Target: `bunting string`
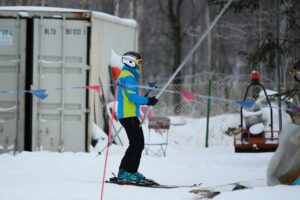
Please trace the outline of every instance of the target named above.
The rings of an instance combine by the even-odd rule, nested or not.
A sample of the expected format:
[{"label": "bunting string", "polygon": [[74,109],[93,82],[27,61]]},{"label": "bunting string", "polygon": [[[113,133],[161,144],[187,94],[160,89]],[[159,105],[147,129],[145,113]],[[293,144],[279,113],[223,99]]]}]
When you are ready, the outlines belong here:
[{"label": "bunting string", "polygon": [[[45,89],[23,90],[10,90],[0,89],[0,95],[2,95],[14,93],[29,93],[31,94],[40,100],[46,100],[53,89],[53,91],[65,92],[67,90],[82,90],[82,89],[94,91],[99,94],[103,94],[100,86],[99,84],[97,85],[79,86],[75,86],[68,88],[63,88]],[[211,96],[207,96],[186,91],[165,90],[167,91],[164,92],[170,93],[175,95],[179,95],[186,101],[198,101],[203,99],[207,99],[218,101],[223,101],[225,102],[242,106],[245,108],[250,108],[254,106],[255,105],[255,101],[245,101],[237,99],[228,99],[221,97]],[[126,89],[133,87],[137,87],[141,89],[145,89],[154,91],[158,92],[161,88],[151,88],[147,86],[139,85],[138,86],[124,85],[118,83],[118,85]],[[16,109],[15,107],[10,107],[12,108],[0,108],[0,112],[10,111]],[[115,83],[111,84],[103,84],[103,88],[111,87],[115,87]],[[299,108],[290,108],[291,111],[294,111],[299,112],[300,110]]]}]

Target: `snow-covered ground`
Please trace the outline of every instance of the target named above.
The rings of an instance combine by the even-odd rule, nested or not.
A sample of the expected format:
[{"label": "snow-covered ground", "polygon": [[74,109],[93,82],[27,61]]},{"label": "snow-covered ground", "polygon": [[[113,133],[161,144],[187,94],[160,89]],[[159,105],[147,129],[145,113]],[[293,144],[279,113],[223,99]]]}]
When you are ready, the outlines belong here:
[{"label": "snow-covered ground", "polygon": [[[203,182],[202,187],[218,185],[243,180],[266,179],[266,170],[272,153],[234,153],[232,138],[222,133],[228,126],[232,126],[236,124],[230,124],[228,115],[211,118],[210,143],[209,149],[204,147],[206,119],[190,119],[172,118],[172,122],[178,126],[171,126],[169,136],[169,144],[166,157],[157,157],[149,155],[143,155],[140,167],[140,172],[162,184],[183,185]],[[105,153],[97,157],[97,152],[85,153],[54,153],[42,151],[43,152],[23,152],[14,156],[12,153],[0,155],[0,200],[100,200]],[[162,200],[168,199],[177,200],[194,200],[199,199],[197,195],[189,192],[191,188],[167,189],[158,189],[129,186],[121,186],[110,184],[105,184],[104,191],[104,199],[111,200],[133,200],[137,199]],[[265,199],[280,200],[299,200],[300,186],[286,186],[280,185],[272,187],[264,187],[223,193],[214,198],[220,200],[254,200]],[[107,168],[107,180],[113,172],[117,172],[120,161],[126,149],[126,143],[124,147],[112,145],[109,150],[109,158]],[[125,144],[125,133],[121,131],[120,136]],[[162,139],[160,135],[151,138],[156,140]],[[147,140],[148,130],[145,128],[145,136]],[[96,151],[102,148],[99,142]],[[239,117],[239,115],[231,115],[231,117]]]}]

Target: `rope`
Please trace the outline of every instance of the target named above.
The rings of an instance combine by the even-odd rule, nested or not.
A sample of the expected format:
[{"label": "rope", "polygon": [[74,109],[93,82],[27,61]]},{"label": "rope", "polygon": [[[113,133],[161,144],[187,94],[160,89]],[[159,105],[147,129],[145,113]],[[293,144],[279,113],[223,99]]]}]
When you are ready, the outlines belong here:
[{"label": "rope", "polygon": [[[113,111],[111,117],[109,126],[108,143],[109,143],[112,137],[113,121],[113,120],[115,116],[116,99],[117,91],[118,87],[117,89],[117,84],[115,84],[115,91],[114,98]],[[100,194],[101,198],[99,199],[103,200],[104,190],[106,174],[107,165],[109,152],[109,146],[107,146],[106,151],[104,165],[104,167],[102,179],[101,196]]]}]

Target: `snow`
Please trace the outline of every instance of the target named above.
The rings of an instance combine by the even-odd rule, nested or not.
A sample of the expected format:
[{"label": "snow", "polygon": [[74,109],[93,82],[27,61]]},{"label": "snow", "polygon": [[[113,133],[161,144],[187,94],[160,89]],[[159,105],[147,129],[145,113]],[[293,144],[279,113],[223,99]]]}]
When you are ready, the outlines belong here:
[{"label": "snow", "polygon": [[[273,90],[266,89],[266,94],[269,96],[277,94],[279,92],[277,92]],[[263,90],[261,92],[260,90],[259,97],[264,97],[265,99],[265,94]]]},{"label": "snow", "polygon": [[[229,127],[237,126],[233,121],[239,122],[239,114],[227,114],[227,115],[212,117],[210,123],[209,149],[204,147],[206,118],[199,119],[176,117],[171,117],[171,127],[169,131],[169,143],[166,157],[156,157],[143,154],[139,171],[162,184],[183,185],[203,182],[202,187],[218,185],[239,181],[259,179],[266,179],[266,170],[270,159],[273,153],[234,153],[233,138],[222,133]],[[57,153],[44,151],[34,152],[22,152],[14,156],[13,153],[0,154],[0,200],[99,200],[101,189],[105,154],[98,155],[97,151],[105,146],[107,139],[101,129],[95,126],[94,129],[95,135],[100,141],[91,153],[73,153],[69,152]],[[121,186],[110,184],[104,184],[104,199],[111,200],[130,200],[134,199],[153,200],[167,199],[178,200],[193,200],[200,199],[198,195],[189,192],[192,188],[164,189],[158,189],[127,186]],[[231,192],[225,192],[214,198],[218,200],[254,200],[266,199],[279,200],[285,199],[292,200],[299,200],[300,186],[289,186],[280,185],[272,187],[263,187]],[[120,136],[125,146],[112,145],[109,149],[109,157],[106,178],[110,177],[112,172],[117,172],[120,161],[126,149],[125,131],[121,130]],[[156,141],[163,140],[166,133],[161,134],[155,134],[150,138]],[[148,130],[145,125],[144,129],[145,139],[147,139]],[[234,116],[238,120],[233,120]]]},{"label": "snow", "polygon": [[231,192],[231,193],[228,192],[214,198],[214,200],[224,200],[228,199],[232,200],[251,199],[259,200],[262,199],[267,200],[265,199],[280,200],[294,200],[299,199],[299,196],[300,190],[299,186],[275,186],[273,187],[255,188],[251,190],[247,190]]},{"label": "snow", "polygon": [[105,13],[99,12],[93,12],[93,16],[100,19],[105,20],[107,20],[111,22],[123,24],[130,26],[134,28],[136,28],[137,24],[135,20],[131,19],[125,19],[110,15]]},{"label": "snow", "polygon": [[130,26],[134,28],[138,25],[137,24],[135,20],[131,19],[126,19],[115,16],[101,12],[86,10],[68,8],[52,7],[32,6],[0,6],[0,11],[13,11],[20,12],[24,17],[29,15],[25,12],[73,12],[92,13],[94,17],[99,19],[106,20],[111,22],[118,23]]},{"label": "snow", "polygon": [[244,117],[257,116],[262,114],[262,111],[261,110],[255,111],[249,111],[245,109],[243,109],[243,113]]},{"label": "snow", "polygon": [[2,6],[1,5],[0,10],[7,11],[33,11],[50,12],[87,12],[87,10],[75,9],[69,8],[51,7],[33,6]]},{"label": "snow", "polygon": [[250,133],[256,135],[262,133],[265,127],[263,123],[259,123],[257,124],[256,124],[250,127],[249,129]]}]

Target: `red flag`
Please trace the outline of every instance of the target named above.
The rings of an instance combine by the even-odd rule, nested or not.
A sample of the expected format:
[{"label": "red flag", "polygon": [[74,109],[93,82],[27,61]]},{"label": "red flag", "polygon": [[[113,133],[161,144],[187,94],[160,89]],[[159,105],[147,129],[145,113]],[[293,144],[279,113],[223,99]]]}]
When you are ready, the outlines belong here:
[{"label": "red flag", "polygon": [[179,93],[185,100],[190,101],[195,99],[196,97],[196,95],[192,93],[188,92],[179,92]]},{"label": "red flag", "polygon": [[121,62],[122,58],[123,57],[119,55],[113,50],[111,50],[110,62],[109,66],[110,66],[111,73],[113,81],[116,81],[118,78],[122,70],[123,63]]},{"label": "red flag", "polygon": [[121,67],[117,66],[111,66],[112,73],[113,79],[115,82],[117,80],[122,70]]},{"label": "red flag", "polygon": [[100,85],[93,85],[91,86],[87,86],[83,87],[83,88],[96,91],[99,95],[101,91],[102,92],[100,88]]}]

